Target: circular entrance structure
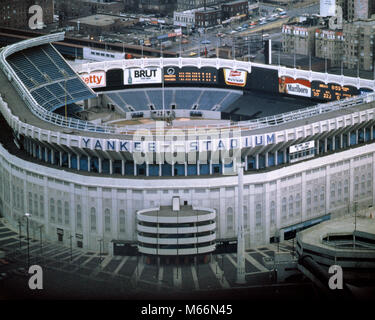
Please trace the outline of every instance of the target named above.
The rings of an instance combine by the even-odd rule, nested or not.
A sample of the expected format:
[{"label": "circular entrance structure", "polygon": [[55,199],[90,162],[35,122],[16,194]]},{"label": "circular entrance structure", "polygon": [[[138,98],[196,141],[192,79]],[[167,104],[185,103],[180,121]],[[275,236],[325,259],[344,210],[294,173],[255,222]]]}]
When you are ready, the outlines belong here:
[{"label": "circular entrance structure", "polygon": [[185,261],[193,260],[198,257],[200,259],[209,260],[209,254],[215,250],[216,230],[216,215],[214,210],[201,208],[196,208],[188,205],[182,206],[162,206],[158,208],[142,210],[137,212],[137,232],[138,248],[139,252],[149,257],[164,257],[167,262],[172,258],[181,259]]}]

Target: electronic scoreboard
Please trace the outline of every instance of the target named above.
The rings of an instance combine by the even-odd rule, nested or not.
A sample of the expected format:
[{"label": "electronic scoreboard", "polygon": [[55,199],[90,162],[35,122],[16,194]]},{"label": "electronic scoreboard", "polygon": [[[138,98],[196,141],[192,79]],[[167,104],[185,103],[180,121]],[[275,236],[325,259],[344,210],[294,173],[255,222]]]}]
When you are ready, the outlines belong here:
[{"label": "electronic scoreboard", "polygon": [[350,86],[341,86],[337,84],[331,83],[327,84],[317,81],[312,81],[311,86],[312,98],[323,100],[331,101],[344,99],[359,95],[359,92],[357,88]]},{"label": "electronic scoreboard", "polygon": [[164,79],[165,83],[177,83],[181,84],[182,83],[187,84],[185,83],[214,84],[218,84],[218,72],[216,68],[206,67],[199,68],[193,67],[185,67],[181,68],[175,67],[164,67]]}]

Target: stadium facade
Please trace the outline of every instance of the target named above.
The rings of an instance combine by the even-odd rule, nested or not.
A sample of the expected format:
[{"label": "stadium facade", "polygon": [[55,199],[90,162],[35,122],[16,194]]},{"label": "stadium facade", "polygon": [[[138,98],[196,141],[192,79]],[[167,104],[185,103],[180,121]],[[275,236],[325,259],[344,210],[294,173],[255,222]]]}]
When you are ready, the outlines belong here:
[{"label": "stadium facade", "polygon": [[[373,206],[375,201],[374,176],[375,172],[374,115],[374,81],[259,64],[218,59],[178,58],[124,60],[86,64],[72,69],[50,43],[63,39],[64,34],[55,34],[20,42],[2,49],[0,56],[1,71],[0,78],[0,108],[4,135],[0,147],[0,212],[15,228],[26,211],[31,214],[31,226],[35,233],[40,226],[48,239],[68,243],[71,238],[76,246],[99,251],[102,245],[111,254],[118,254],[124,245],[138,243],[141,252],[155,247],[155,236],[161,227],[154,212],[169,212],[169,218],[173,217],[172,201],[178,201],[182,218],[185,211],[199,212],[196,222],[187,214],[186,240],[187,250],[200,254],[199,247],[211,253],[217,243],[233,241],[237,237],[238,181],[235,168],[238,161],[245,163],[243,208],[246,248],[267,244],[278,236],[350,211],[356,201],[359,208]],[[164,126],[164,122],[155,122],[155,127],[102,125],[59,115],[51,111],[83,100],[85,106],[96,105],[120,108],[113,93],[142,87],[146,82],[154,86],[169,85],[184,87],[187,83],[227,90],[259,89],[272,95],[297,95],[322,102],[315,106],[269,117],[233,123],[217,121],[199,126],[177,128]],[[208,119],[220,116],[220,104],[206,109],[192,102],[190,110],[173,108],[162,92],[161,103],[149,101],[153,106],[142,111],[134,104],[123,103],[124,120],[150,119],[155,112],[174,112],[175,116]],[[171,225],[163,244],[167,253],[176,247],[176,221],[162,222]],[[151,230],[139,230],[143,219],[151,219]],[[152,69],[156,72],[144,73],[141,80],[135,78],[137,69]],[[209,218],[198,222],[200,216]]]}]

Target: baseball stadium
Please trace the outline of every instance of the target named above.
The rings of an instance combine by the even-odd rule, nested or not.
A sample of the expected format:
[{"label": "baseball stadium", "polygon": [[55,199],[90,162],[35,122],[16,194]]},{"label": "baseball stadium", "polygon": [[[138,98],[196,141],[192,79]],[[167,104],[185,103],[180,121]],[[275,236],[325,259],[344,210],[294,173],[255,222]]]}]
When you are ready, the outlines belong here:
[{"label": "baseball stadium", "polygon": [[[0,105],[2,134],[0,138],[0,213],[15,229],[25,212],[29,213],[30,227],[36,229],[42,226],[45,239],[96,252],[100,250],[110,255],[126,255],[136,251],[150,259],[179,256],[186,261],[193,259],[206,262],[219,247],[237,243],[238,224],[237,212],[242,211],[245,249],[250,249],[290,237],[300,230],[351,211],[355,201],[359,209],[372,207],[375,203],[374,175],[375,171],[374,80],[364,79],[258,63],[224,59],[163,57],[159,58],[125,59],[77,64],[69,63],[53,45],[64,39],[64,32],[21,41],[2,48],[0,52]],[[239,185],[238,170],[243,165],[243,184]]]}]

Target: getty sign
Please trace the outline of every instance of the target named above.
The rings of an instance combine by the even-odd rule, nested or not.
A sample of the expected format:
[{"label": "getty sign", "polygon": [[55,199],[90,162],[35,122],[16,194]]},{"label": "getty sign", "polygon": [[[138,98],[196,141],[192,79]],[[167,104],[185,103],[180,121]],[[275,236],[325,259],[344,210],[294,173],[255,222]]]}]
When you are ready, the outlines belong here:
[{"label": "getty sign", "polygon": [[82,80],[91,88],[104,87],[106,86],[106,73],[101,71],[99,72],[95,72],[83,74],[80,75]]}]

